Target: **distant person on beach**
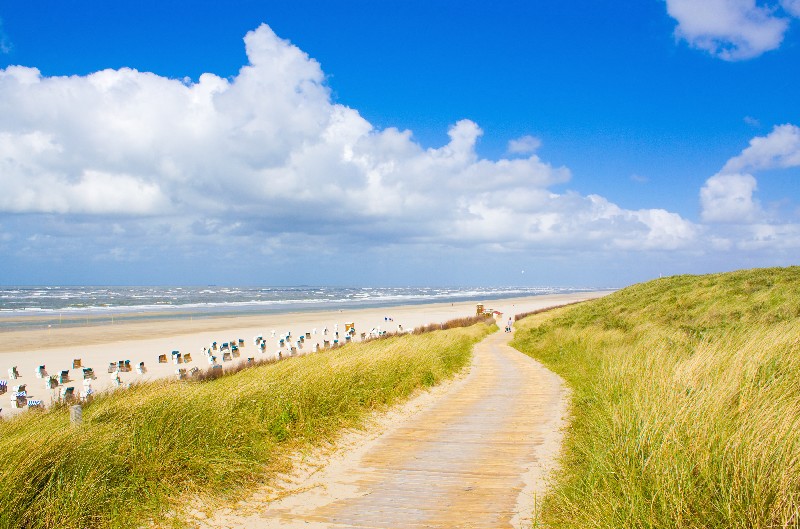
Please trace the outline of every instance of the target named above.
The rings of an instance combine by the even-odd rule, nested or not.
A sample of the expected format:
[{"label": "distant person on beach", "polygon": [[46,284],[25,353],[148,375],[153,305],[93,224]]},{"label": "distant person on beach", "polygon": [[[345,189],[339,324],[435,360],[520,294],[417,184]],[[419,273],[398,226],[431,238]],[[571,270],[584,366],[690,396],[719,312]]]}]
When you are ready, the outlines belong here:
[{"label": "distant person on beach", "polygon": [[511,332],[512,326],[512,319],[509,317],[505,330],[505,332]]}]

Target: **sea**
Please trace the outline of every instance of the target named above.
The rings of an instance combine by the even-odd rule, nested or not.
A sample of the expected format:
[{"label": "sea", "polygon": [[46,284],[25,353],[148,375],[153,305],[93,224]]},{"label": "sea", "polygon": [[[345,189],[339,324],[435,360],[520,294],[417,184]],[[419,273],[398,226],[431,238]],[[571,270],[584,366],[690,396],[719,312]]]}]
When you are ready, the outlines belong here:
[{"label": "sea", "polygon": [[401,305],[483,300],[589,291],[597,290],[592,288],[562,287],[330,287],[300,286],[293,287],[149,286],[0,286],[0,330],[10,330],[58,325],[83,325],[119,321],[183,318],[195,318],[249,314],[387,307]]}]

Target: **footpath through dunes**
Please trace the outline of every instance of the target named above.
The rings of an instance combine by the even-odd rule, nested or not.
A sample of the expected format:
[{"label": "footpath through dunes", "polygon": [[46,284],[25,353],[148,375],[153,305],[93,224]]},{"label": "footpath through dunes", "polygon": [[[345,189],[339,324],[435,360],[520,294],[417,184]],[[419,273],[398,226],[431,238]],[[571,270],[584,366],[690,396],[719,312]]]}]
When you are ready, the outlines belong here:
[{"label": "footpath through dunes", "polygon": [[532,359],[507,346],[511,334],[500,331],[489,336],[476,346],[470,374],[441,389],[441,395],[415,403],[419,409],[397,421],[380,435],[336,457],[321,469],[282,493],[278,499],[268,497],[246,503],[233,510],[217,512],[215,516],[202,522],[204,528],[393,528],[470,527],[475,528],[530,527],[535,500],[544,490],[544,477],[553,464],[560,445],[562,420],[566,412],[566,389],[560,378]]}]

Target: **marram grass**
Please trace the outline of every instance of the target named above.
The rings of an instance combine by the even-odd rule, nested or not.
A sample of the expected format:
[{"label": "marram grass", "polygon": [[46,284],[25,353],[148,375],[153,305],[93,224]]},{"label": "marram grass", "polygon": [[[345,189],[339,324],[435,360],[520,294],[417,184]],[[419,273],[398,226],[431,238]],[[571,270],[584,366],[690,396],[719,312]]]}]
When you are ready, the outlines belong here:
[{"label": "marram grass", "polygon": [[800,267],[781,269],[764,269],[703,276],[677,276],[630,287],[602,299],[519,320],[513,346],[537,358],[565,378],[573,390],[570,421],[561,460],[550,494],[545,499],[539,525],[562,528],[755,528],[800,527]]},{"label": "marram grass", "polygon": [[473,345],[496,327],[484,323],[472,326],[360,343],[241,371],[232,375],[205,382],[163,381],[138,385],[102,396],[83,408],[84,426],[70,428],[67,408],[28,413],[0,423],[0,527],[39,528],[87,528],[136,527],[173,512],[173,521],[179,524],[181,508],[192,498],[202,498],[209,506],[247,492],[248,488],[265,480],[271,472],[287,469],[292,453],[335,438],[343,428],[357,426],[367,413],[407,398],[416,388],[434,385],[468,365]]}]

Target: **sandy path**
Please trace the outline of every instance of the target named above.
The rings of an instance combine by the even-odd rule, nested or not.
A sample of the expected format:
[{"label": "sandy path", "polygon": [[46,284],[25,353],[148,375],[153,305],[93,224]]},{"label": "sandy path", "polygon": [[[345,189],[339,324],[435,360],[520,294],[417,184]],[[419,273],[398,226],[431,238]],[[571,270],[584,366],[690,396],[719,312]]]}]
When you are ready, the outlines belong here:
[{"label": "sandy path", "polygon": [[234,510],[217,511],[213,517],[200,523],[205,528],[331,528],[530,527],[535,498],[544,491],[544,476],[552,466],[560,444],[562,420],[566,412],[566,390],[560,378],[536,362],[506,345],[511,335],[499,331],[477,345],[469,375],[434,391],[439,395],[426,394],[411,403],[413,412],[395,421],[382,433],[337,456],[319,471],[294,484],[291,491],[271,503],[269,497],[247,501]]}]

